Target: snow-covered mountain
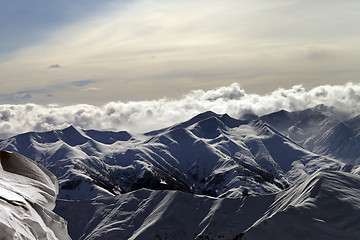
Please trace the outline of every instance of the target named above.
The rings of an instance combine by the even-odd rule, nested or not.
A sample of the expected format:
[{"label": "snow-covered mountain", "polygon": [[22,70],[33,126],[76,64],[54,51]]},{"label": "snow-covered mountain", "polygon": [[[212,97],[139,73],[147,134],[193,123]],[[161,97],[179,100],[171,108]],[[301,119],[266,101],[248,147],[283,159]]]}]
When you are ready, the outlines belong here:
[{"label": "snow-covered mountain", "polygon": [[205,112],[185,122],[164,129],[143,134],[133,135],[126,132],[102,132],[93,130],[89,131],[79,129],[72,126],[65,129],[39,133],[31,132],[15,136],[0,142],[0,148],[5,150],[18,152],[40,163],[56,175],[59,180],[60,188],[59,199],[89,199],[101,196],[109,196],[128,192],[146,187],[155,190],[167,189],[212,196],[223,196],[239,197],[244,193],[252,195],[256,194],[275,193],[287,187],[293,182],[320,169],[326,168],[337,169],[344,168],[345,164],[334,159],[312,153],[290,138],[285,136],[260,119],[248,120],[236,120],[227,115],[219,115],[212,112]]},{"label": "snow-covered mountain", "polygon": [[[318,106],[304,111],[292,112],[281,111],[259,117],[252,115],[239,119],[207,111],[185,122],[162,129],[142,134],[120,132],[85,130],[71,126],[65,129],[46,132],[29,132],[0,141],[0,149],[20,153],[34,160],[52,172],[59,180],[59,193],[55,212],[68,221],[69,234],[74,239],[263,239],[261,233],[265,225],[275,217],[280,223],[288,221],[296,215],[286,213],[289,209],[298,208],[295,213],[306,214],[306,218],[293,219],[294,226],[301,226],[304,219],[313,217],[324,222],[323,230],[330,226],[341,229],[341,223],[330,224],[332,217],[346,219],[350,213],[345,211],[346,216],[331,215],[321,218],[329,206],[323,197],[324,193],[331,201],[345,207],[358,209],[360,205],[351,198],[358,194],[355,185],[358,181],[360,154],[360,117],[342,119],[330,107]],[[357,239],[356,228],[349,227],[351,233],[348,239]],[[284,232],[285,226],[277,228]],[[286,239],[301,239],[294,236]],[[326,195],[330,190],[336,193]],[[274,240],[280,237],[274,233]],[[341,187],[348,190],[337,191]],[[340,183],[334,183],[339,178]]]},{"label": "snow-covered mountain", "polygon": [[56,195],[58,190],[57,181],[54,175],[44,168],[27,158],[17,153],[11,153],[4,151],[0,151],[0,239],[70,239],[67,233],[66,226],[66,222],[52,211],[55,206]]}]

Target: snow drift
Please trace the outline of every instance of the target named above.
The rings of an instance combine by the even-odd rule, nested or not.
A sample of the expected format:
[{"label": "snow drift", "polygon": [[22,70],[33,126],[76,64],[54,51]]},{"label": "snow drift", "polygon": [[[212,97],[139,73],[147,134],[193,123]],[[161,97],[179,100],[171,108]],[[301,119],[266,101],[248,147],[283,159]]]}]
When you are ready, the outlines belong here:
[{"label": "snow drift", "polygon": [[70,239],[67,233],[66,222],[60,217],[51,211],[55,206],[55,202],[58,189],[57,181],[55,177],[51,172],[27,158],[17,153],[12,153],[4,151],[0,151],[0,223],[1,239]]}]

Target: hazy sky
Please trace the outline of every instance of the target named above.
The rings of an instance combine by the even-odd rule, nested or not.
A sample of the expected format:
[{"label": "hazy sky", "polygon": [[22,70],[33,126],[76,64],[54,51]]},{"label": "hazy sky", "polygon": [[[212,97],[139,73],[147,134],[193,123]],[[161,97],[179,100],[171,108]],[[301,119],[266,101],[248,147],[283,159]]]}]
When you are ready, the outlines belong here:
[{"label": "hazy sky", "polygon": [[236,83],[248,92],[261,94],[268,93],[280,87],[288,88],[301,83],[306,89],[325,84],[343,84],[347,82],[358,83],[360,78],[360,1],[321,0],[315,1],[297,0],[191,0],[174,1],[168,0],[76,0],[47,1],[43,0],[0,0],[0,104],[31,102],[41,104],[57,103],[64,104],[86,103],[100,105],[112,101],[147,100],[166,97],[177,98],[195,89],[207,90]]}]

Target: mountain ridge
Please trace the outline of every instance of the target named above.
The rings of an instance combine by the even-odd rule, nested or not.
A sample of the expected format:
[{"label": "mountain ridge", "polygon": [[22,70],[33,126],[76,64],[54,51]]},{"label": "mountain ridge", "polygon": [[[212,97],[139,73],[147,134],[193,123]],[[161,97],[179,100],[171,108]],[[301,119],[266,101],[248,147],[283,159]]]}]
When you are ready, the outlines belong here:
[{"label": "mountain ridge", "polygon": [[[60,185],[60,198],[68,198],[74,196],[79,199],[85,199],[100,196],[107,196],[132,191],[144,187],[157,190],[164,189],[170,189],[213,196],[229,196],[236,197],[241,196],[243,191],[253,194],[275,193],[287,187],[303,173],[313,172],[312,167],[307,162],[314,162],[321,158],[325,169],[329,165],[334,165],[341,169],[345,164],[327,157],[319,155],[308,150],[298,141],[294,141],[285,133],[272,126],[268,116],[261,117],[251,120],[241,120],[235,119],[226,114],[219,114],[209,111],[198,115],[183,123],[176,124],[167,128],[142,134],[133,135],[124,131],[116,132],[107,131],[85,130],[70,126],[65,129],[39,133],[32,132],[19,135],[0,142],[1,149],[19,152],[30,158],[40,162],[58,177]],[[305,111],[293,113],[282,111],[269,115],[279,118],[277,114],[298,116]],[[295,162],[303,160],[301,171],[297,171]]]}]

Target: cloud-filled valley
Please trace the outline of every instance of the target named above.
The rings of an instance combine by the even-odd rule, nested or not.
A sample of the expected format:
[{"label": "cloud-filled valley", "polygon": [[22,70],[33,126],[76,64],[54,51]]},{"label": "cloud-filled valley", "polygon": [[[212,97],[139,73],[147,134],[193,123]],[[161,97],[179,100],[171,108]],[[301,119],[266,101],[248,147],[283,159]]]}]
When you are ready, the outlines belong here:
[{"label": "cloud-filled valley", "polygon": [[200,113],[209,110],[220,114],[226,113],[235,118],[240,118],[247,114],[255,114],[259,116],[283,109],[290,111],[303,110],[321,104],[330,105],[340,118],[357,115],[360,111],[360,84],[350,83],[343,85],[327,85],[319,86],[310,90],[306,90],[300,85],[294,86],[290,89],[279,89],[267,95],[248,94],[239,84],[235,83],[229,86],[213,89],[208,91],[196,90],[191,92],[179,99],[161,99],[148,101],[118,102],[110,102],[101,106],[82,104],[64,106],[53,104],[48,105],[26,104],[10,105],[12,104],[0,105],[0,138],[4,138],[29,131],[44,131],[63,128],[72,125],[85,129],[110,130],[116,131],[125,130],[132,132],[144,132],[168,126],[183,121]]}]

